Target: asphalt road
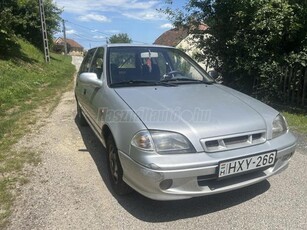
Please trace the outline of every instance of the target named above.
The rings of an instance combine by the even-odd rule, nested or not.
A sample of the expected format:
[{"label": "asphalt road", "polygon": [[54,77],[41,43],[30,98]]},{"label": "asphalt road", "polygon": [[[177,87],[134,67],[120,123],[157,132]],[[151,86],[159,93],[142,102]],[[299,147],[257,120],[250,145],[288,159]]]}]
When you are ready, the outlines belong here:
[{"label": "asphalt road", "polygon": [[264,182],[242,189],[222,194],[179,201],[164,202],[147,199],[136,192],[124,197],[117,196],[111,190],[107,177],[105,150],[89,127],[79,127],[75,121],[76,109],[73,92],[68,92],[63,95],[62,100],[51,116],[43,121],[44,126],[26,136],[17,144],[22,147],[31,148],[41,153],[42,163],[37,167],[25,169],[31,175],[30,182],[21,189],[8,229],[168,229],[307,229],[307,154],[303,148],[295,154],[288,169]]}]

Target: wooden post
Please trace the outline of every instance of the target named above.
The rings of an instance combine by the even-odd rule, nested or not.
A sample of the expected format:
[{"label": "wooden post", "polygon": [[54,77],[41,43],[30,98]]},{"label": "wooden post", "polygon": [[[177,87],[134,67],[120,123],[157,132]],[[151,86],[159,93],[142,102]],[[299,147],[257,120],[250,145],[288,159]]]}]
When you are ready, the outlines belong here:
[{"label": "wooden post", "polygon": [[291,83],[292,77],[293,69],[291,66],[290,68],[288,81],[288,85],[287,100],[288,104],[291,100]]},{"label": "wooden post", "polygon": [[283,80],[283,98],[286,99],[287,95],[286,97],[287,89],[287,85],[288,85],[287,83],[289,71],[289,67],[288,65],[285,69]]},{"label": "wooden post", "polygon": [[303,86],[302,101],[302,107],[306,106],[305,105],[306,96],[307,86],[307,67],[305,67],[305,72],[303,78]]},{"label": "wooden post", "polygon": [[64,43],[64,53],[66,56],[68,51],[67,48],[67,44],[66,33],[65,20],[63,19],[62,21],[63,25],[63,29]]},{"label": "wooden post", "polygon": [[292,104],[296,104],[297,106],[297,103],[295,95],[296,86],[295,83],[297,73],[297,69],[295,69],[294,71],[293,69],[292,76],[292,84],[293,82],[292,88],[291,103]]}]

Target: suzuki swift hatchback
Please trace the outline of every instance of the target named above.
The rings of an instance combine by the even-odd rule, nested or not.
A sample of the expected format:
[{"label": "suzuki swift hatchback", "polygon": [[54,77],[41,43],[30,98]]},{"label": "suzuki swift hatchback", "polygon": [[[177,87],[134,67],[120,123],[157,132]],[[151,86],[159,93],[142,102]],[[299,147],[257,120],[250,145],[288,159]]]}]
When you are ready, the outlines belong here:
[{"label": "suzuki swift hatchback", "polygon": [[218,83],[194,61],[183,52],[171,47],[148,45],[111,44],[89,50],[84,59],[77,77],[75,92],[77,103],[77,116],[81,125],[88,124],[107,149],[108,169],[112,187],[117,194],[124,194],[133,189],[147,197],[158,200],[169,200],[184,199],[229,191],[257,183],[285,169],[296,148],[296,139],[289,131],[285,119],[279,112],[255,99]]}]

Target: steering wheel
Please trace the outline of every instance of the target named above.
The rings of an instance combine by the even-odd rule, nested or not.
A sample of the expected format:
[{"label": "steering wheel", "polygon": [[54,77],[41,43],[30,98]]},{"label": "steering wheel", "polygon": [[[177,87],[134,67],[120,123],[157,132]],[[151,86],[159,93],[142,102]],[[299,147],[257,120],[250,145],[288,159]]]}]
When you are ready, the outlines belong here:
[{"label": "steering wheel", "polygon": [[162,79],[161,77],[162,81],[164,79],[170,79],[174,78],[174,76],[179,74],[182,75],[184,74],[180,71],[174,70],[172,71],[171,71],[163,75]]}]

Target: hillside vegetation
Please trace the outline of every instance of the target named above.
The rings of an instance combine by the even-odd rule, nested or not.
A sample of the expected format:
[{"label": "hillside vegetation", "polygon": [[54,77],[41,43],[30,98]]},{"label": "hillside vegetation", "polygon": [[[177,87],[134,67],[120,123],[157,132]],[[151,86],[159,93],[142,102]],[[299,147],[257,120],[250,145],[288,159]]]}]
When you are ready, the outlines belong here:
[{"label": "hillside vegetation", "polygon": [[50,113],[58,101],[62,93],[72,87],[73,83],[73,76],[75,69],[71,62],[71,57],[51,54],[51,61],[48,65],[44,61],[44,57],[40,50],[39,50],[29,43],[21,39],[17,39],[17,43],[19,47],[18,52],[6,59],[0,59],[0,229],[4,226],[9,215],[14,197],[13,192],[16,186],[26,182],[26,178],[23,176],[21,171],[25,164],[29,163],[31,164],[39,162],[37,153],[30,152],[26,149],[22,152],[17,152],[13,150],[12,146],[21,137],[30,130],[32,124],[34,124],[42,112],[46,114]]}]

